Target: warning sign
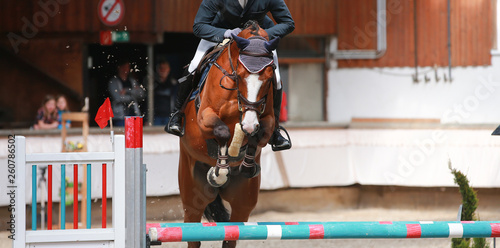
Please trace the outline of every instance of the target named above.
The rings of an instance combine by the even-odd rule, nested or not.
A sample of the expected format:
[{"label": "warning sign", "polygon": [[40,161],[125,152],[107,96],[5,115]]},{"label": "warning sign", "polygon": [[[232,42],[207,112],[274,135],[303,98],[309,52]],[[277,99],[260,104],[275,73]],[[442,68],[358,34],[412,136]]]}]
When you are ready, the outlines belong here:
[{"label": "warning sign", "polygon": [[98,14],[99,18],[105,25],[110,26],[114,26],[120,23],[124,16],[125,11],[125,7],[122,1],[123,0],[100,0],[98,6]]}]

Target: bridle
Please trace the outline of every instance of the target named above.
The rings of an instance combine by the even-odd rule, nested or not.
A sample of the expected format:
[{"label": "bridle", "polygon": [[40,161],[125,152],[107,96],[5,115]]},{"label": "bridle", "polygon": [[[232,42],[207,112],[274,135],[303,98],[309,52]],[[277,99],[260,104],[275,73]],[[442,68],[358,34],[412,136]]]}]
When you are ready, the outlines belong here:
[{"label": "bridle", "polygon": [[[215,61],[214,64],[224,75],[220,80],[219,85],[222,88],[228,90],[236,90],[237,92],[238,109],[240,113],[240,123],[243,115],[246,111],[252,110],[256,112],[258,116],[262,115],[265,110],[268,93],[267,93],[259,100],[255,102],[249,100],[241,94],[239,86],[240,78],[237,74],[237,70],[241,61],[237,60],[236,68],[234,67],[231,54],[231,49],[230,45],[235,40],[231,40],[228,44],[228,53],[229,61],[231,68],[231,73],[228,72],[223,68]],[[239,53],[249,56],[256,57],[266,57],[273,58],[273,54],[271,52],[267,53],[254,53],[240,50]],[[227,77],[234,81],[237,87],[232,88],[228,88],[223,85],[222,80]],[[258,38],[265,39],[260,36],[254,36],[249,38]],[[272,64],[268,66],[273,66],[273,73],[276,66]]]}]

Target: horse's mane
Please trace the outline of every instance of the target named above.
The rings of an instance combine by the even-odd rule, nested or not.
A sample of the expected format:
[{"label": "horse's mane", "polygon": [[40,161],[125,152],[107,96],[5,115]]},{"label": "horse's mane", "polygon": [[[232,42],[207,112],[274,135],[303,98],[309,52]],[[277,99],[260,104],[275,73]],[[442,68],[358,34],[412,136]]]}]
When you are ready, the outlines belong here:
[{"label": "horse's mane", "polygon": [[258,24],[258,22],[254,20],[248,20],[244,25],[244,29],[249,29],[251,34],[254,35],[259,35],[260,27]]}]

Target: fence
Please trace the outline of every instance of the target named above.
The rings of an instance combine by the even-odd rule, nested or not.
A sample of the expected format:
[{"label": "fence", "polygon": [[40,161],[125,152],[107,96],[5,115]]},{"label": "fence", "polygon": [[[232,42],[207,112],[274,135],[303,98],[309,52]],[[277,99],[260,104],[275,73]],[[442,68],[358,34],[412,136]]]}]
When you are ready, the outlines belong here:
[{"label": "fence", "polygon": [[[26,138],[21,136],[16,136],[16,163],[15,180],[11,184],[11,188],[16,190],[14,215],[15,227],[15,239],[13,243],[13,248],[38,247],[145,247],[146,242],[145,227],[145,167],[142,163],[142,118],[136,117],[126,117],[125,135],[117,135],[113,137],[113,152],[46,153],[26,154]],[[91,187],[87,187],[87,192],[81,192],[88,198],[87,209],[87,223],[84,229],[78,229],[78,166],[85,166],[87,170],[87,184],[102,183],[103,192],[102,197],[102,223],[100,227],[91,227]],[[39,166],[47,166],[48,174],[47,201],[47,230],[37,230],[37,180]],[[52,200],[53,174],[53,167],[61,167],[61,209],[60,213],[61,223],[60,229],[54,230],[52,223],[53,204]],[[66,187],[66,170],[68,166],[73,166],[73,229],[66,229],[65,199]],[[112,227],[106,227],[106,210],[108,191],[112,191]],[[111,190],[106,189],[108,177],[105,169],[108,165],[112,166],[113,181]],[[102,169],[102,182],[92,182],[92,171],[101,171],[92,169],[97,167]],[[25,206],[31,203],[31,230],[26,230],[27,215]],[[26,192],[30,187],[32,191],[31,201],[27,201]],[[26,179],[30,168],[32,177],[31,184]]]}]

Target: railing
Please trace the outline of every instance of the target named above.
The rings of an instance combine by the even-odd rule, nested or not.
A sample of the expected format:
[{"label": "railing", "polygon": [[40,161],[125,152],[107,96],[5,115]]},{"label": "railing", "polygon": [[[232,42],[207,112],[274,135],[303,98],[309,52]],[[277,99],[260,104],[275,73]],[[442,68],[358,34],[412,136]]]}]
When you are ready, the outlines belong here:
[{"label": "railing", "polygon": [[[15,180],[12,187],[16,189],[15,203],[16,207],[15,218],[16,228],[15,239],[13,243],[13,248],[30,247],[34,245],[38,247],[52,247],[63,242],[68,247],[77,247],[81,246],[90,247],[105,247],[109,246],[120,247],[125,247],[126,201],[125,137],[117,134],[114,138],[114,152],[49,153],[26,154],[26,142],[24,136],[16,136],[16,165]],[[48,176],[46,192],[39,192],[47,195],[47,230],[37,230],[37,184],[38,170],[40,166],[47,167]],[[85,229],[78,229],[78,166],[86,166],[87,172],[86,178],[88,186],[86,192],[81,192],[87,196],[87,223]],[[53,204],[52,199],[53,168],[61,168],[61,209],[60,213],[61,223],[60,229],[54,230],[52,223]],[[91,223],[91,183],[102,183],[102,222],[100,227],[92,228]],[[65,229],[66,219],[65,209],[66,187],[66,170],[68,166],[73,166],[73,229]],[[106,210],[108,191],[106,186],[108,180],[106,171],[108,164],[112,166],[113,176],[112,191],[113,195],[112,222],[112,228],[106,227]],[[102,169],[102,182],[92,182],[92,167]],[[31,230],[26,230],[26,204],[31,204]],[[26,202],[26,190],[32,188],[31,202]],[[31,169],[32,180],[26,180],[30,175],[25,173]]]}]

